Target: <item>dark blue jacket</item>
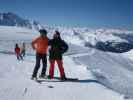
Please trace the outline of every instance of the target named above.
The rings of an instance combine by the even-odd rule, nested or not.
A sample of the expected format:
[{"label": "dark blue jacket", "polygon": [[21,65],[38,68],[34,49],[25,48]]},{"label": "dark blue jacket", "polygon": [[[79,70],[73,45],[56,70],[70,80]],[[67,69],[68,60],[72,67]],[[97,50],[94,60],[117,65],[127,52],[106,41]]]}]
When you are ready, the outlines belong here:
[{"label": "dark blue jacket", "polygon": [[49,40],[49,47],[50,45],[49,54],[49,59],[52,60],[52,59],[55,60],[62,60],[62,56],[66,51],[67,53],[68,47],[68,46],[65,41],[60,38],[56,39],[53,39]]}]

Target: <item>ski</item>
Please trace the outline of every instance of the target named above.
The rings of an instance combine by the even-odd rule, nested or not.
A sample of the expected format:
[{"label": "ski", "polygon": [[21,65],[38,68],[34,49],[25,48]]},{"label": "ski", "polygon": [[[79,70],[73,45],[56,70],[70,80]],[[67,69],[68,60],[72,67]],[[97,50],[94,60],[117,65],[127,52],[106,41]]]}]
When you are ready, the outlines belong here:
[{"label": "ski", "polygon": [[54,77],[53,79],[43,78],[38,78],[35,80],[34,81],[40,84],[43,82],[74,82],[78,81],[78,78],[66,78],[65,80],[61,80],[60,77]]}]

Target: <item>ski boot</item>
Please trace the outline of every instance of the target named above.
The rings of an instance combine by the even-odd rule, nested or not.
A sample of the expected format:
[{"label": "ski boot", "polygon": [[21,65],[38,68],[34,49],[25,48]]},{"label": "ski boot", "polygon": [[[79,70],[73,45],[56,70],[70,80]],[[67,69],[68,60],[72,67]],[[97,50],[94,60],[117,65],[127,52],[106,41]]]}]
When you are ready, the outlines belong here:
[{"label": "ski boot", "polygon": [[47,75],[39,75],[39,78],[46,79],[47,79]]},{"label": "ski boot", "polygon": [[53,78],[49,75],[48,74],[47,79],[51,79]]},{"label": "ski boot", "polygon": [[65,81],[66,80],[67,80],[66,76],[64,74],[61,78],[61,80]]},{"label": "ski boot", "polygon": [[31,80],[37,80],[37,77],[33,77],[32,75]]}]

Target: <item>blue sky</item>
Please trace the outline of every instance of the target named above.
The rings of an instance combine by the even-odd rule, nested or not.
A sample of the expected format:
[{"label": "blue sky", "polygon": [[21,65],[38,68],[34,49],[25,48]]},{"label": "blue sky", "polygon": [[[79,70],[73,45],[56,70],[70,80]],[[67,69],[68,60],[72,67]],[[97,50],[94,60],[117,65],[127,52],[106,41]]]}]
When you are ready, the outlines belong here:
[{"label": "blue sky", "polygon": [[33,19],[38,21],[43,24],[54,25],[73,26],[79,27],[77,26],[86,27],[99,28],[103,27],[112,28],[133,29],[133,0],[0,0],[0,12],[13,12],[25,18],[29,19]]}]

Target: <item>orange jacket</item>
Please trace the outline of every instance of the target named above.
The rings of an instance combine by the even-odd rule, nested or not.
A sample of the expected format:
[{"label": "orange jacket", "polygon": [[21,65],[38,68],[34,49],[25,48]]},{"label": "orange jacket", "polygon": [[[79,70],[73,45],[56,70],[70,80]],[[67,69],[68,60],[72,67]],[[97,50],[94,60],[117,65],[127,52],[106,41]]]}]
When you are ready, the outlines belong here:
[{"label": "orange jacket", "polygon": [[47,37],[43,37],[41,36],[32,41],[32,45],[33,49],[35,49],[37,53],[44,54],[48,53],[47,52],[48,44],[48,38]]}]

